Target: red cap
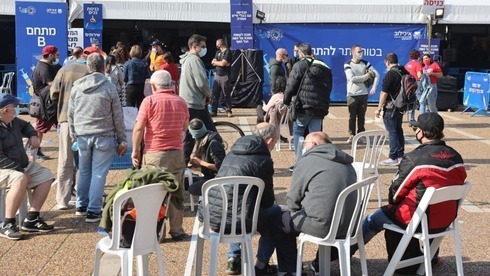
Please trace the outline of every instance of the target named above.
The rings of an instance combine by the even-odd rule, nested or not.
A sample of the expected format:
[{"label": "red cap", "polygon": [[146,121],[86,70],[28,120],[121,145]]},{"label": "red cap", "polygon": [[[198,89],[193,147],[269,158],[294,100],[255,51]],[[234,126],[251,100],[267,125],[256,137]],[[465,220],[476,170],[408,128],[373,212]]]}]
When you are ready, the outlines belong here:
[{"label": "red cap", "polygon": [[49,46],[45,46],[42,51],[42,55],[44,56],[46,55],[53,54],[53,55],[57,53],[58,52],[58,48],[52,45],[47,45]]},{"label": "red cap", "polygon": [[94,47],[90,46],[91,47],[86,47],[83,52],[85,55],[89,55],[93,53],[100,53],[100,50]]}]

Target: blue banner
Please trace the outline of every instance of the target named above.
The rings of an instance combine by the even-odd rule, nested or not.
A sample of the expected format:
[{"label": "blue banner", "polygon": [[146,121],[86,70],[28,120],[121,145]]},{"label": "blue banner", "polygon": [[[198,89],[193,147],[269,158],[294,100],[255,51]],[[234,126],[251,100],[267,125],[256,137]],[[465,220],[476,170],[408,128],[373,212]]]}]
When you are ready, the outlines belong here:
[{"label": "blue banner", "polygon": [[83,25],[84,29],[84,47],[90,46],[93,40],[96,39],[100,42],[100,47],[102,50],[103,40],[102,34],[103,26],[103,8],[102,4],[89,4],[85,3],[83,6],[84,14],[84,21]]},{"label": "blue banner", "polygon": [[[332,69],[333,77],[333,89],[331,95],[331,102],[346,102],[346,78],[343,68],[343,63],[352,58],[350,48],[354,45],[360,45],[363,49],[364,59],[370,62],[381,75],[376,94],[369,97],[370,102],[378,102],[385,71],[384,56],[391,51],[398,55],[399,63],[403,65],[409,61],[409,51],[418,48],[418,40],[426,36],[426,25],[394,25],[372,24],[255,24],[254,29],[255,46],[264,51],[264,77],[268,75],[268,62],[270,58],[274,58],[276,49],[285,48],[292,57],[294,44],[301,42],[311,43],[315,56],[323,61]],[[269,99],[269,78],[265,77],[264,97]]]},{"label": "blue banner", "polygon": [[230,8],[231,16],[230,20],[231,38],[231,49],[253,49],[253,19],[252,15],[253,11],[252,0],[234,0],[230,2]]},{"label": "blue banner", "polygon": [[476,108],[476,109],[485,111],[485,113],[488,108],[490,91],[490,74],[486,73],[471,72],[467,72],[465,76],[464,90],[463,101],[464,106],[471,108]]},{"label": "blue banner", "polygon": [[42,57],[42,49],[48,45],[54,45],[59,49],[60,61],[66,60],[67,52],[67,7],[66,3],[22,2],[16,1],[15,29],[16,37],[17,77],[17,96],[21,98],[23,103],[28,103],[33,94],[32,81],[32,73],[37,63]]}]

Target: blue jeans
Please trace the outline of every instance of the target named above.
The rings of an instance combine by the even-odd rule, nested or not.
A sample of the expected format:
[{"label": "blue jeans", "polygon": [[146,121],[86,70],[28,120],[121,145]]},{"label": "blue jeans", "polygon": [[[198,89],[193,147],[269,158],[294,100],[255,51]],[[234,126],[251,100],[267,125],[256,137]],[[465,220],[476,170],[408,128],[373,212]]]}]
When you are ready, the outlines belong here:
[{"label": "blue jeans", "polygon": [[436,113],[438,112],[436,103],[437,101],[437,84],[435,83],[430,85],[432,86],[432,88],[431,93],[427,96],[427,100],[425,102],[421,103],[420,104],[420,114],[422,114],[428,112],[432,112]]},{"label": "blue jeans", "polygon": [[[298,143],[299,137],[303,136],[305,130],[308,128],[309,132],[314,132],[323,130],[322,129],[322,127],[323,119],[315,118],[305,115],[299,115],[297,119],[296,121],[295,119],[293,126],[294,146],[295,152],[298,148]],[[299,155],[296,151],[296,160],[298,160],[301,155]]]},{"label": "blue jeans", "polygon": [[403,115],[397,110],[386,110],[383,116],[383,120],[385,127],[388,132],[389,136],[389,148],[390,146],[389,157],[390,159],[395,160],[398,158],[402,158],[404,154],[404,148],[405,142],[403,134],[402,123]]},{"label": "blue jeans", "polygon": [[[257,229],[260,234],[259,243],[256,258],[262,262],[268,263],[270,258],[274,252],[275,248],[275,244],[270,228],[271,218],[278,217],[282,212],[280,206],[276,205],[272,205],[271,207],[265,208],[260,208],[259,213],[258,225],[258,229]],[[228,252],[226,253],[227,258],[233,257],[234,258],[241,257],[241,251],[239,243],[230,243]]]},{"label": "blue jeans", "polygon": [[87,207],[87,211],[99,214],[101,213],[103,198],[104,187],[106,182],[106,178],[116,150],[117,144],[115,137],[111,136],[83,136],[77,138],[79,150],[79,179],[77,185],[77,198],[76,207]]}]

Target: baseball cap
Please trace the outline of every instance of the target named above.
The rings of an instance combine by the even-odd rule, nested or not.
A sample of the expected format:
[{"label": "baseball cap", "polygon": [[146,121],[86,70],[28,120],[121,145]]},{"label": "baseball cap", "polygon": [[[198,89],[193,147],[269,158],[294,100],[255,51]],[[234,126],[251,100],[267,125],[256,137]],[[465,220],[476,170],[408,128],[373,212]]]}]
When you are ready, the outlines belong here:
[{"label": "baseball cap", "polygon": [[161,41],[157,40],[154,41],[149,45],[154,46],[160,45],[158,46],[163,46],[163,43]]},{"label": "baseball cap", "polygon": [[89,55],[93,53],[100,53],[100,50],[94,47],[90,46],[88,47],[86,47],[83,52],[85,55]]},{"label": "baseball cap", "polygon": [[52,45],[48,45],[44,47],[42,51],[42,55],[44,56],[46,55],[53,54],[53,55],[57,53],[58,52],[58,48]]},{"label": "baseball cap", "polygon": [[433,112],[429,113],[420,114],[417,120],[418,121],[411,121],[411,125],[420,129],[424,131],[433,132],[437,128],[438,131],[442,131],[444,128],[444,120],[438,113],[434,113]]},{"label": "baseball cap", "polygon": [[93,45],[99,46],[100,44],[99,40],[95,39],[93,39],[91,43]]},{"label": "baseball cap", "polygon": [[165,70],[156,70],[152,75],[150,79],[150,83],[154,84],[157,86],[162,87],[166,87],[170,88],[172,84],[172,81],[171,76],[169,72]]},{"label": "baseball cap", "polygon": [[22,99],[12,96],[14,95],[4,93],[0,93],[0,108],[4,108],[6,106],[10,104],[14,104],[16,105],[20,104],[21,100]]}]

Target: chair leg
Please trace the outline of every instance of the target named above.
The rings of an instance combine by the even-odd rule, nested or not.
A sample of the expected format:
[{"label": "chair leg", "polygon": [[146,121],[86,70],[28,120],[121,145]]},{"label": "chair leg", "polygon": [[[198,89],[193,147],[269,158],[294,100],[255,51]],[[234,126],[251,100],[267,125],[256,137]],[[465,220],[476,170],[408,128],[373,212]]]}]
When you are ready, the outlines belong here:
[{"label": "chair leg", "polygon": [[137,256],[137,275],[140,276],[147,276],[149,272],[149,255],[147,254],[145,255],[141,255]]},{"label": "chair leg", "polygon": [[296,271],[296,275],[301,275],[302,273],[302,255],[303,251],[304,241],[303,239],[299,239],[297,249],[297,260]]},{"label": "chair leg", "polygon": [[100,272],[100,262],[102,255],[102,251],[97,248],[96,247],[95,254],[95,258],[94,267],[93,276],[98,276]]},{"label": "chair leg", "polygon": [[210,242],[210,256],[209,271],[209,275],[217,275],[217,267],[219,243],[219,236],[217,235],[211,235]]},{"label": "chair leg", "polygon": [[381,187],[379,186],[381,186],[379,178],[377,178],[376,183],[377,190],[378,202],[379,207],[381,208],[383,203],[382,202]]},{"label": "chair leg", "polygon": [[320,245],[318,251],[319,249],[319,264],[320,274],[321,276],[330,275],[330,271],[331,253],[331,248],[330,246],[326,246]]},{"label": "chair leg", "polygon": [[158,243],[154,246],[156,246],[155,253],[156,251],[158,265],[159,267],[159,274],[160,276],[164,276],[165,275],[165,271],[163,259],[163,255],[161,251],[161,249]]},{"label": "chair leg", "polygon": [[339,253],[339,262],[341,274],[343,276],[351,276],[350,248],[345,242],[338,247]]},{"label": "chair leg", "polygon": [[432,276],[431,257],[431,249],[430,242],[428,238],[425,238],[423,241],[424,260],[425,270],[425,275],[428,276]]},{"label": "chair leg", "polygon": [[255,274],[254,264],[253,257],[253,251],[252,240],[251,236],[247,236],[247,240],[245,244],[246,244],[246,251],[244,256],[247,256],[247,275],[249,275],[254,276]]},{"label": "chair leg", "polygon": [[[367,261],[366,256],[365,247],[362,235],[362,231],[360,231],[357,244],[358,244],[360,259],[362,274],[363,276],[368,275],[367,265]],[[350,252],[349,253],[350,255]]]},{"label": "chair leg", "polygon": [[462,276],[464,275],[462,257],[462,252],[460,236],[457,217],[453,223],[454,235],[455,255],[457,267],[457,275]]},{"label": "chair leg", "polygon": [[413,237],[414,231],[413,231],[409,233],[405,233],[400,241],[384,274],[386,276],[392,276],[397,268],[397,266],[401,259],[412,237]]},{"label": "chair leg", "polygon": [[202,275],[202,265],[203,255],[204,243],[204,239],[198,236],[197,238],[196,251],[196,256],[195,271],[195,275]]},{"label": "chair leg", "polygon": [[132,275],[133,265],[133,255],[128,253],[121,255],[121,276],[128,276]]}]

